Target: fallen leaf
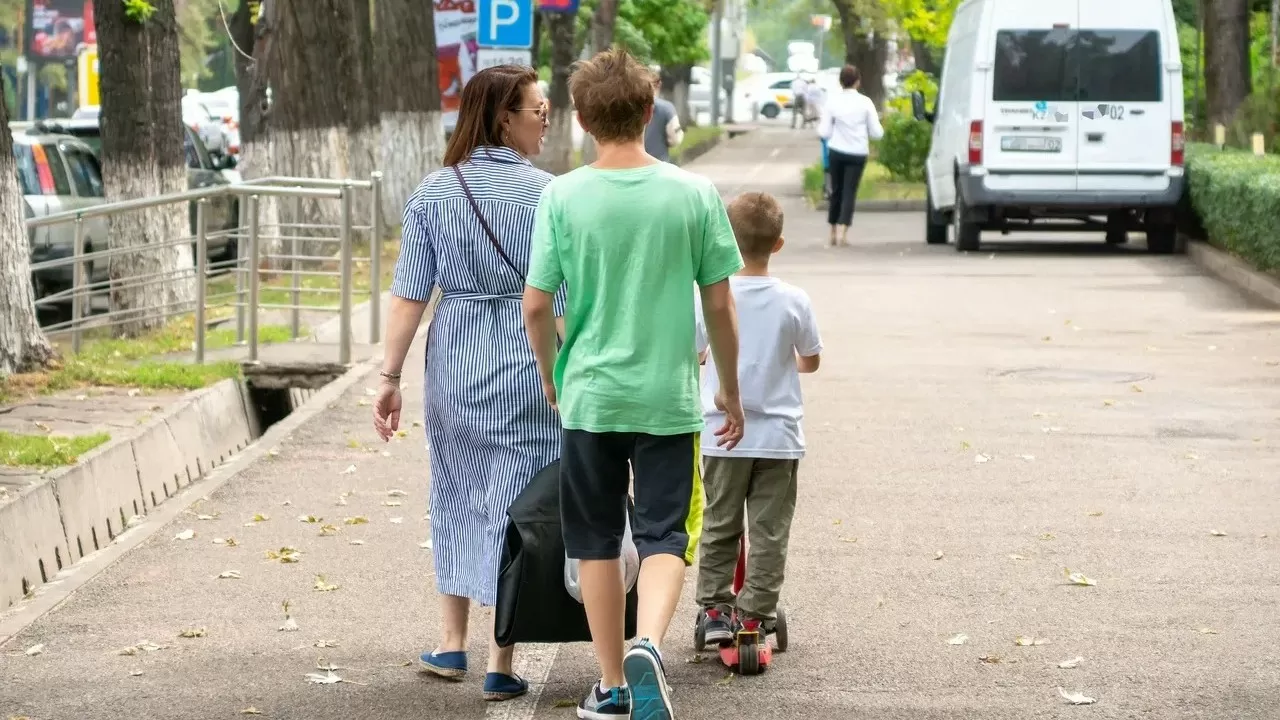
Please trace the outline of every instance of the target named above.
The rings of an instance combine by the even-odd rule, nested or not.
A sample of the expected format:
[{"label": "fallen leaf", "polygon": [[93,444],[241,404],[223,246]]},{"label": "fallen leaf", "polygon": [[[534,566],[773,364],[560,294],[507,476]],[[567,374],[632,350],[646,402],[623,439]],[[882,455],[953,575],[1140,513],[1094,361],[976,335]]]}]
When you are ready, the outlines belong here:
[{"label": "fallen leaf", "polygon": [[1094,517],[1099,517],[1103,515],[1103,511],[1090,511],[1087,516]]},{"label": "fallen leaf", "polygon": [[971,447],[970,443],[966,441],[962,441],[961,444],[961,449],[963,450],[967,450],[971,449]]},{"label": "fallen leaf", "polygon": [[1082,586],[1095,586],[1096,582],[1078,571],[1074,572],[1068,568],[1064,568],[1064,574],[1069,582],[1072,584]]},{"label": "fallen leaf", "polygon": [[358,400],[357,405],[363,407],[371,406],[371,402],[366,398],[362,398]]},{"label": "fallen leaf", "polygon": [[936,551],[933,559],[935,560],[939,560],[943,559],[944,555],[943,551],[939,550],[937,551]]},{"label": "fallen leaf", "polygon": [[1028,558],[1019,554],[1008,554],[1009,559],[1017,561],[1021,561],[1028,560]]},{"label": "fallen leaf", "polygon": [[126,647],[118,651],[117,655],[126,656],[135,656],[147,652],[156,652],[168,646],[162,646],[146,641],[142,641],[136,645]]},{"label": "fallen leaf", "polygon": [[236,541],[234,537],[229,537],[227,538],[216,538],[212,540],[213,544],[222,545],[229,547],[235,547],[239,545],[238,541]]},{"label": "fallen leaf", "polygon": [[859,539],[856,537],[842,537],[840,541],[847,543],[856,543]]},{"label": "fallen leaf", "polygon": [[130,677],[135,677],[143,675],[143,671],[139,670],[134,670],[129,673]]},{"label": "fallen leaf", "polygon": [[1017,456],[1021,459],[1028,462],[1033,462],[1035,459],[1035,455],[1025,454]]},{"label": "fallen leaf", "polygon": [[418,544],[419,547],[423,549],[430,550],[432,549],[432,541],[429,539],[425,541]]},{"label": "fallen leaf", "polygon": [[686,659],[686,664],[702,664],[704,661],[704,656],[701,654],[696,654],[691,657]]},{"label": "fallen leaf", "polygon": [[344,680],[331,671],[327,671],[324,673],[308,673],[305,677],[309,683],[326,685],[340,683]]},{"label": "fallen leaf", "polygon": [[349,525],[354,525],[367,524],[369,521],[367,517],[363,516],[357,516],[353,517],[348,517],[343,520],[344,524]]},{"label": "fallen leaf", "polygon": [[407,493],[405,491],[394,489],[387,492],[387,495],[391,497],[406,497]]},{"label": "fallen leaf", "polygon": [[1044,638],[1035,638],[1028,636],[1019,636],[1015,638],[1015,645],[1024,647],[1029,646],[1039,646],[1049,644],[1049,640]]},{"label": "fallen leaf", "polygon": [[354,438],[352,438],[347,441],[347,445],[349,448],[356,449],[360,448],[361,446],[360,442]]},{"label": "fallen leaf", "polygon": [[202,521],[208,521],[217,519],[221,513],[216,513],[211,515],[207,514],[200,514],[196,515],[196,519]]},{"label": "fallen leaf", "polygon": [[179,633],[179,637],[184,638],[201,638],[206,637],[206,628],[191,628],[189,629],[185,629]]},{"label": "fallen leaf", "polygon": [[273,448],[269,450],[267,454],[272,457],[275,457],[279,455],[279,451],[277,448]]},{"label": "fallen leaf", "polygon": [[390,522],[394,524],[401,524],[403,521],[403,517],[392,517],[394,518],[390,518]]},{"label": "fallen leaf", "polygon": [[192,539],[195,535],[195,531],[191,529],[187,529],[182,531],[175,535],[175,539],[180,540],[188,540]]},{"label": "fallen leaf", "polygon": [[1228,534],[1217,529],[1209,531],[1211,535],[1217,537],[1224,537]]},{"label": "fallen leaf", "polygon": [[354,539],[349,542],[350,545],[364,545],[366,541],[358,539]]},{"label": "fallen leaf", "polygon": [[947,643],[951,645],[963,645],[970,639],[966,634],[960,633],[948,639]]},{"label": "fallen leaf", "polygon": [[328,662],[323,658],[317,660],[316,669],[326,671],[332,672],[343,669],[335,664]]},{"label": "fallen leaf", "polygon": [[411,426],[416,428],[418,427],[422,427],[423,424],[422,421],[416,420],[411,421]]},{"label": "fallen leaf", "polygon": [[841,520],[843,519],[836,519],[832,521],[832,525],[841,525],[843,521]]},{"label": "fallen leaf", "polygon": [[717,685],[725,686],[729,685],[734,681],[734,676],[731,672],[717,681]]},{"label": "fallen leaf", "polygon": [[1132,384],[1130,388],[1132,392],[1139,393],[1144,392],[1143,388],[1136,384]]},{"label": "fallen leaf", "polygon": [[299,551],[291,547],[286,546],[276,550],[272,550],[266,551],[266,557],[270,560],[277,560],[282,563],[296,563],[300,560],[300,555]]},{"label": "fallen leaf", "polygon": [[281,505],[286,507],[292,505],[291,500],[285,499],[287,500],[282,501]]},{"label": "fallen leaf", "polygon": [[145,518],[139,515],[132,515],[127,521],[125,525],[126,529],[134,527],[144,522]]},{"label": "fallen leaf", "polygon": [[251,521],[255,523],[268,521],[270,517],[264,514],[258,513],[252,516]]},{"label": "fallen leaf", "polygon": [[1205,628],[1201,628],[1197,631],[1201,634],[1211,635],[1215,635],[1219,634],[1217,630],[1212,629],[1207,627]]},{"label": "fallen leaf", "polygon": [[398,438],[405,438],[408,434],[406,430],[402,429],[395,432],[395,436]]},{"label": "fallen leaf", "polygon": [[312,524],[321,522],[323,518],[312,515],[301,515],[297,518],[299,522]]},{"label": "fallen leaf", "polygon": [[1050,342],[1052,339],[1052,337],[1048,335],[1041,337],[1042,342]]},{"label": "fallen leaf", "polygon": [[1094,698],[1086,696],[1079,692],[1068,692],[1058,686],[1058,691],[1061,696],[1071,704],[1076,705],[1085,705],[1097,703]]},{"label": "fallen leaf", "polygon": [[1032,415],[1034,419],[1035,418],[1040,418],[1047,417],[1045,413],[1041,411],[1034,411]]},{"label": "fallen leaf", "polygon": [[1194,453],[1186,453],[1184,457],[1189,460],[1196,460],[1200,459],[1198,455]]},{"label": "fallen leaf", "polygon": [[1114,406],[1115,402],[1114,400],[1110,399],[1104,399],[1103,402],[1104,407],[1109,407]]},{"label": "fallen leaf", "polygon": [[255,707],[251,706],[240,711],[240,714],[245,715],[261,715],[264,713]]},{"label": "fallen leaf", "polygon": [[997,664],[1002,662],[1002,658],[997,655],[986,655],[978,657],[978,660],[983,663],[988,664]]},{"label": "fallen leaf", "polygon": [[1045,532],[1038,536],[1038,539],[1045,541],[1055,540],[1055,536],[1053,533]]},{"label": "fallen leaf", "polygon": [[324,575],[316,575],[314,584],[313,586],[316,591],[323,592],[329,592],[337,590],[340,586],[328,583]]},{"label": "fallen leaf", "polygon": [[394,500],[387,501],[383,501],[382,505],[388,507],[399,507],[403,505],[402,501]]},{"label": "fallen leaf", "polygon": [[571,699],[559,699],[554,702],[553,707],[558,708],[573,708],[578,705],[578,701]]},{"label": "fallen leaf", "polygon": [[1079,663],[1083,661],[1083,657],[1075,657],[1075,658],[1058,663],[1057,667],[1061,669],[1074,669],[1078,667]]},{"label": "fallen leaf", "polygon": [[291,617],[286,617],[285,621],[278,629],[278,631],[288,632],[292,632],[300,630],[300,628],[296,620]]},{"label": "fallen leaf", "polygon": [[242,579],[240,571],[232,570],[228,570],[221,573],[217,576],[217,579]]},{"label": "fallen leaf", "polygon": [[987,455],[983,454],[979,454],[975,456],[975,463],[980,464],[989,462],[991,458]]},{"label": "fallen leaf", "polygon": [[326,524],[321,526],[319,533],[320,536],[328,536],[336,534],[339,532],[339,528],[337,526],[330,524]]},{"label": "fallen leaf", "polygon": [[1056,433],[1061,432],[1062,428],[1057,426],[1050,426],[1048,427],[1043,427],[1042,432],[1047,434],[1050,433]]},{"label": "fallen leaf", "polygon": [[318,640],[314,643],[314,647],[319,648],[337,648],[339,644],[335,641],[327,640]]},{"label": "fallen leaf", "polygon": [[27,648],[24,652],[25,655],[30,657],[37,656],[43,653],[45,649],[45,644],[37,644]]}]

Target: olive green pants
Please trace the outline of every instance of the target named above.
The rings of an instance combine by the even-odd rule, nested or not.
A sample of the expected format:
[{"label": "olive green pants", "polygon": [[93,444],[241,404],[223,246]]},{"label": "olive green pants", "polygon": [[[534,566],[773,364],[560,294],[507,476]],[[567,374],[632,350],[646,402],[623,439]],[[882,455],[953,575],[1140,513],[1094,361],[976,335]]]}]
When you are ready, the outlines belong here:
[{"label": "olive green pants", "polygon": [[[737,608],[743,616],[761,621],[769,628],[774,621],[784,575],[789,536],[796,505],[798,460],[706,457],[703,476],[706,497],[700,546],[697,601],[701,607]],[[732,586],[744,526],[747,530],[749,544],[745,582],[740,594],[735,598]]]}]

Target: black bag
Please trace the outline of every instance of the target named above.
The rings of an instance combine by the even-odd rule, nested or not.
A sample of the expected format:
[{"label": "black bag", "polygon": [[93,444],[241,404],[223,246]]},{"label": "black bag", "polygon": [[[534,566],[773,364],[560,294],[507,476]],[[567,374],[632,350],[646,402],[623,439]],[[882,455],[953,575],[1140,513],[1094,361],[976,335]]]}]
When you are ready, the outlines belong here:
[{"label": "black bag", "polygon": [[[566,559],[561,527],[559,501],[559,460],[539,471],[508,509],[510,523],[506,532],[501,568],[499,572],[495,613],[495,637],[499,646],[507,647],[516,643],[563,643],[592,641],[584,606],[573,598],[565,588],[564,572]],[[626,596],[625,639],[635,638],[638,591],[633,588]],[[634,528],[634,507],[628,498],[628,509]]]}]

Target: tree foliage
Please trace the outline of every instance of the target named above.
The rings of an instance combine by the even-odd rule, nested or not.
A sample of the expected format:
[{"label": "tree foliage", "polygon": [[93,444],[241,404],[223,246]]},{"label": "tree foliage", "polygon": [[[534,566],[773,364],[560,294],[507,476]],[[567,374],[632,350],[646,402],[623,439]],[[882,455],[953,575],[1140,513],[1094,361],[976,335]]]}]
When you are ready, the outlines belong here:
[{"label": "tree foliage", "polygon": [[938,50],[945,46],[949,30],[961,0],[882,0],[885,10],[898,26],[914,40],[923,43],[931,49]]}]

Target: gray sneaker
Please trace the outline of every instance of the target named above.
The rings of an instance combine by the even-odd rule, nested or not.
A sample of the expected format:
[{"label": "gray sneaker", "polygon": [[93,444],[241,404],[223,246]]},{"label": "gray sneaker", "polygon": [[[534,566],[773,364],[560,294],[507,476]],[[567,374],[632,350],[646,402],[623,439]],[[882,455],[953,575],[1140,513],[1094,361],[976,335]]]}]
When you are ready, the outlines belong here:
[{"label": "gray sneaker", "polygon": [[616,720],[629,718],[631,710],[631,696],[628,688],[614,688],[604,691],[597,682],[593,687],[588,696],[581,701],[577,708],[577,717],[586,720]]},{"label": "gray sneaker", "polygon": [[623,661],[623,672],[631,692],[632,706],[631,720],[673,720],[674,716],[665,676],[665,671],[658,651],[646,637],[637,641],[626,654]]}]

